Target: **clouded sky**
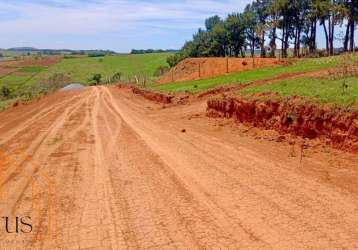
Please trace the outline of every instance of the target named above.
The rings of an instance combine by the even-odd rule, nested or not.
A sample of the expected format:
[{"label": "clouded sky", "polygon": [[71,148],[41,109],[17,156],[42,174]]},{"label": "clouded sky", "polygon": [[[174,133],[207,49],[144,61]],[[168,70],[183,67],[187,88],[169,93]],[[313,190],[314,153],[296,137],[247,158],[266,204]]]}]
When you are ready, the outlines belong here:
[{"label": "clouded sky", "polygon": [[192,35],[199,27],[203,27],[205,18],[217,14],[223,17],[229,13],[241,11],[250,0],[0,0],[0,48],[27,46],[56,49],[62,48],[79,49],[111,49],[120,52],[129,52],[132,48],[143,49],[150,48],[177,49],[181,47],[185,41],[191,39]]},{"label": "clouded sky", "polygon": [[190,39],[195,31],[203,25],[205,18],[212,15],[217,14],[224,16],[232,11],[241,11],[250,0],[137,0],[0,0],[0,48],[5,48],[23,46],[31,46],[41,48],[101,49],[111,49],[122,52],[126,52],[133,48],[180,48],[186,40]]}]

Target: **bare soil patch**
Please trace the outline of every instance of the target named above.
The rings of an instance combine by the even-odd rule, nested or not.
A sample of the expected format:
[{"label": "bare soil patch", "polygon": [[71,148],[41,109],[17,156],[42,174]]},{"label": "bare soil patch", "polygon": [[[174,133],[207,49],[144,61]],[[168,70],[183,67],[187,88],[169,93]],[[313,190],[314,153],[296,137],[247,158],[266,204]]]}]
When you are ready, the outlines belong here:
[{"label": "bare soil patch", "polygon": [[286,64],[286,62],[277,59],[271,58],[254,58],[256,59],[248,58],[190,58],[184,60],[170,70],[170,71],[160,78],[157,82],[162,84],[164,83],[186,81],[190,80],[194,80],[205,79],[230,73],[244,71],[256,68],[266,67],[275,65],[280,64]]},{"label": "bare soil patch", "polygon": [[60,61],[63,58],[60,56],[47,56],[45,57],[36,59],[31,57],[32,58],[26,58],[23,60],[4,61],[0,62],[0,68],[5,68],[9,67],[12,68],[16,68],[30,66],[49,66],[54,64]]},{"label": "bare soil patch", "polygon": [[119,88],[130,88],[133,93],[144,97],[145,98],[151,101],[158,102],[156,103],[168,104],[172,103],[172,99],[175,97],[173,95],[169,95],[164,93],[157,92],[142,88],[139,87],[134,85],[118,85]]}]

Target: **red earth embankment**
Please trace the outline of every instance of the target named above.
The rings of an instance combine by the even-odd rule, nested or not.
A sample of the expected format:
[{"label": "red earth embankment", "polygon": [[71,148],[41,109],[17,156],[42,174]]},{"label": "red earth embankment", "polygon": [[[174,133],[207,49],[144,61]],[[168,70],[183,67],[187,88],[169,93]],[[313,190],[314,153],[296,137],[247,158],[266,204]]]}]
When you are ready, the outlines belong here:
[{"label": "red earth embankment", "polygon": [[181,81],[204,79],[222,75],[229,73],[249,70],[254,68],[258,68],[270,66],[278,64],[282,64],[286,63],[275,58],[207,58],[189,58],[180,62],[177,66],[173,67],[170,71],[158,79],[158,83],[180,82]]},{"label": "red earth embankment", "polygon": [[354,107],[346,109],[329,105],[323,105],[309,102],[300,97],[290,98],[292,99],[252,97],[247,98],[241,97],[234,97],[224,98],[214,98],[207,101],[207,115],[210,117],[219,117],[232,118],[241,123],[247,124],[251,126],[260,127],[266,129],[273,129],[281,132],[288,133],[312,139],[317,138],[323,139],[327,144],[340,149],[353,152],[358,152],[358,108]]},{"label": "red earth embankment", "polygon": [[175,97],[173,96],[162,93],[156,92],[150,90],[137,87],[138,86],[130,86],[130,87],[133,93],[136,94],[140,95],[149,100],[154,101],[160,103],[167,104],[172,103],[172,99]]}]

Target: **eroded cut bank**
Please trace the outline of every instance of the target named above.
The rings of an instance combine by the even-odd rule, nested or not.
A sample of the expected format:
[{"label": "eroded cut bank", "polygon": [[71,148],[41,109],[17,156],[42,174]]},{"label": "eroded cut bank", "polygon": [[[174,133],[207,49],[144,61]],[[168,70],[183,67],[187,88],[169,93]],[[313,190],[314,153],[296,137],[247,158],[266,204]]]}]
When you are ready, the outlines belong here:
[{"label": "eroded cut bank", "polygon": [[308,101],[301,97],[285,98],[281,98],[277,95],[271,96],[260,95],[262,96],[241,97],[243,96],[233,97],[218,97],[207,100],[207,115],[210,117],[232,118],[241,123],[256,127],[267,129],[273,129],[280,132],[289,133],[310,139],[317,138],[321,139],[331,146],[347,151],[358,152],[358,107],[344,108],[326,104],[319,104]]},{"label": "eroded cut bank", "polygon": [[168,104],[172,103],[172,98],[173,100],[174,96],[165,94],[142,88],[139,87],[134,85],[120,84],[118,84],[117,87],[122,88],[130,88],[133,93],[141,96],[151,101],[152,101],[164,104]]}]

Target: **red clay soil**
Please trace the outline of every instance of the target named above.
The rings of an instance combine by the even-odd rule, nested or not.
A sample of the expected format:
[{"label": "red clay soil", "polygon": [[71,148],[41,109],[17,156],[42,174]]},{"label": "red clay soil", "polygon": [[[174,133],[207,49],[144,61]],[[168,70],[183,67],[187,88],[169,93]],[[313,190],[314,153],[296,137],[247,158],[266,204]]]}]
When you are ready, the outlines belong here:
[{"label": "red clay soil", "polygon": [[35,66],[49,66],[54,64],[60,61],[63,58],[60,56],[45,56],[47,57],[37,58],[39,59],[31,58],[25,58],[24,60],[20,60],[4,61],[0,62],[0,67],[16,67]]},{"label": "red clay soil", "polygon": [[301,161],[290,153],[294,147],[286,143],[254,138],[249,135],[254,128],[245,133],[239,131],[240,126],[227,126],[232,120],[210,119],[204,115],[206,104],[203,100],[183,105],[173,105],[165,109],[161,105],[134,94],[130,89],[107,86],[96,86],[77,90],[57,92],[46,96],[36,102],[12,108],[0,113],[0,216],[9,216],[10,226],[14,230],[15,216],[20,216],[32,225],[32,233],[6,233],[3,220],[0,236],[0,249],[245,249],[358,249],[358,167],[356,155],[326,147],[324,151],[314,147],[307,148]]},{"label": "red clay soil", "polygon": [[[147,89],[145,89],[135,86],[131,85],[133,86],[130,86],[131,89],[134,94],[140,95],[149,100],[164,104],[167,104],[172,103],[172,98],[173,100],[174,96],[152,91]],[[121,85],[120,87],[122,87]]]},{"label": "red clay soil", "polygon": [[270,66],[278,64],[286,63],[277,59],[271,58],[255,58],[254,60],[251,58],[189,58],[180,62],[177,66],[173,67],[170,71],[161,77],[157,82],[163,84],[161,83],[177,82],[191,80],[205,79],[226,74],[228,73],[244,71],[249,70],[254,68],[258,68]]},{"label": "red clay soil", "polygon": [[316,138],[322,139],[333,147],[352,152],[358,152],[358,111],[357,107],[353,107],[349,110],[329,105],[321,105],[306,101],[302,98],[298,97],[287,99],[270,97],[266,98],[252,96],[248,98],[241,97],[215,98],[208,100],[207,105],[207,115],[210,117],[219,117],[232,118],[241,123],[266,129],[273,129],[282,132],[296,135],[311,139]]}]

